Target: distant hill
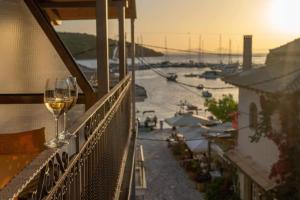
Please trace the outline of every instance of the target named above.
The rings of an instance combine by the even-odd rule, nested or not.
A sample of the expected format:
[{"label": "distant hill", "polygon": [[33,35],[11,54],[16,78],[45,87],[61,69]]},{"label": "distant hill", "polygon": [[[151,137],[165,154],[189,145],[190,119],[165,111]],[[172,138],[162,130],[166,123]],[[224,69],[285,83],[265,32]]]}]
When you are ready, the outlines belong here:
[{"label": "distant hill", "polygon": [[[61,39],[72,54],[76,59],[95,59],[96,57],[96,36],[90,34],[76,33],[60,32],[58,33]],[[140,45],[136,45],[136,56],[141,56],[140,53],[143,52],[143,56],[148,57],[153,57],[162,56],[164,55],[160,52],[156,51],[155,50],[143,47]],[[113,53],[114,50],[117,44],[117,41],[110,39],[109,40],[109,56],[112,57]],[[128,41],[126,44],[128,51],[128,57],[130,57],[131,56],[130,51],[130,44]]]}]

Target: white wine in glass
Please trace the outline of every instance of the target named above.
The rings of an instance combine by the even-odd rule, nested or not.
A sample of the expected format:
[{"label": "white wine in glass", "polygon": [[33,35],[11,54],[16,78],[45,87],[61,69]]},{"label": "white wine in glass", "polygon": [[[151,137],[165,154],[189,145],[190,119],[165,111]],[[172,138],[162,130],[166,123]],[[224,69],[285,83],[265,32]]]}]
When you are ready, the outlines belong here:
[{"label": "white wine in glass", "polygon": [[70,92],[70,98],[67,98],[65,102],[66,104],[64,110],[64,129],[63,133],[65,138],[69,138],[73,136],[68,130],[67,132],[67,112],[76,104],[78,97],[78,95],[77,82],[75,77],[69,76],[71,77],[67,77],[66,80],[69,86]]},{"label": "white wine in glass", "polygon": [[45,88],[44,97],[44,105],[45,103],[47,109],[52,113],[55,121],[55,131],[56,137],[53,139],[47,142],[46,145],[47,146],[51,148],[56,148],[61,146],[67,142],[59,138],[58,125],[58,119],[61,114],[62,114],[65,107],[66,102],[65,104],[64,97],[68,94],[65,94],[65,89],[69,89],[68,88],[67,84],[63,84],[60,79],[47,79]]}]

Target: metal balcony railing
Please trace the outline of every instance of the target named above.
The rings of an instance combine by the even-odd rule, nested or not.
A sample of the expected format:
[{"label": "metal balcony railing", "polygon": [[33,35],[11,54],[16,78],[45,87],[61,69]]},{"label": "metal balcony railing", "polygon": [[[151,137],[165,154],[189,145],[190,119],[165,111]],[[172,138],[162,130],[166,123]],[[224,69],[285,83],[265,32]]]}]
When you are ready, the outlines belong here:
[{"label": "metal balcony railing", "polygon": [[72,139],[69,144],[59,149],[48,149],[42,153],[27,167],[10,182],[0,193],[0,199],[11,199],[15,198],[24,199],[68,199],[72,200],[83,199],[128,199],[130,192],[133,168],[133,158],[135,135],[132,131],[131,122],[132,118],[131,103],[131,76],[127,76],[105,96],[102,98],[83,115],[72,127],[70,131],[78,136]]}]

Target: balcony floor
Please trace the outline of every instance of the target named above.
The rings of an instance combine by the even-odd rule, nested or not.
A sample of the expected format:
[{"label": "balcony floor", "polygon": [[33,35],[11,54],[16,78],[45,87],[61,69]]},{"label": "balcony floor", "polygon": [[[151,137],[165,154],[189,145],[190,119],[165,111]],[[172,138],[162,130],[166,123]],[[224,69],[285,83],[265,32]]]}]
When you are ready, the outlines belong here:
[{"label": "balcony floor", "polygon": [[[138,144],[143,145],[144,150],[145,164],[147,185],[147,189],[145,195],[145,200],[199,200],[204,199],[203,195],[195,189],[195,183],[190,180],[185,171],[181,168],[179,164],[175,159],[170,150],[167,146],[167,142],[160,141],[138,140]],[[170,134],[170,130],[166,130],[162,132],[158,131],[143,133],[139,133],[139,138],[162,139],[166,139]]]}]

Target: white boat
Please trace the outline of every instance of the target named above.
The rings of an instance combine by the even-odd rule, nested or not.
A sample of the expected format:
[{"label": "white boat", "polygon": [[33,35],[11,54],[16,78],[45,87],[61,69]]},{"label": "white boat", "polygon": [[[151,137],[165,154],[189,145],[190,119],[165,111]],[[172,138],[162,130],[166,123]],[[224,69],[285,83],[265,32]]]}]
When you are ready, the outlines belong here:
[{"label": "white boat", "polygon": [[200,75],[199,74],[199,78],[212,79],[216,79],[220,77],[220,72],[218,71],[213,70],[211,71],[206,71]]},{"label": "white boat", "polygon": [[203,84],[199,84],[196,88],[200,90],[204,89],[204,85]]},{"label": "white boat", "polygon": [[171,81],[176,82],[177,77],[178,77],[176,73],[168,73],[168,76],[166,77],[167,81]]}]

